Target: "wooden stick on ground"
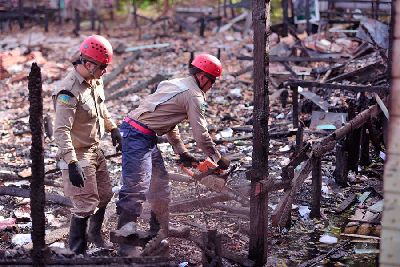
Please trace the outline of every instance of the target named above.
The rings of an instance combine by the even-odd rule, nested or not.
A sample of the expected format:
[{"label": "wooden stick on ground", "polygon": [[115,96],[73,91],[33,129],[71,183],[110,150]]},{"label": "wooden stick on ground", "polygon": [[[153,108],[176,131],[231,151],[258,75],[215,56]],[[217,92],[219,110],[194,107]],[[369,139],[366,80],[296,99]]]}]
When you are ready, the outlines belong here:
[{"label": "wooden stick on ground", "polygon": [[337,251],[341,249],[350,243],[351,242],[347,241],[343,244],[338,244],[328,252],[313,259],[307,261],[299,265],[299,267],[309,267],[314,266]]},{"label": "wooden stick on ground", "polygon": [[113,71],[104,77],[104,85],[105,87],[119,75],[123,71],[126,66],[130,64],[138,58],[140,54],[138,53],[133,53],[132,55],[125,59],[122,63],[117,66],[119,67],[114,68]]},{"label": "wooden stick on ground", "polygon": [[[27,189],[20,188],[13,186],[1,186],[0,189],[0,196],[5,195],[15,196],[18,197],[29,198],[31,192]],[[67,198],[59,194],[47,193],[46,196],[46,202],[72,207],[72,205],[71,201]]]},{"label": "wooden stick on ground", "polygon": [[139,92],[140,91],[148,86],[153,84],[158,83],[168,78],[167,77],[159,74],[158,74],[152,78],[151,79],[146,81],[140,82],[131,88],[116,93],[109,96],[106,100],[107,101],[108,101],[124,97],[130,94]]}]

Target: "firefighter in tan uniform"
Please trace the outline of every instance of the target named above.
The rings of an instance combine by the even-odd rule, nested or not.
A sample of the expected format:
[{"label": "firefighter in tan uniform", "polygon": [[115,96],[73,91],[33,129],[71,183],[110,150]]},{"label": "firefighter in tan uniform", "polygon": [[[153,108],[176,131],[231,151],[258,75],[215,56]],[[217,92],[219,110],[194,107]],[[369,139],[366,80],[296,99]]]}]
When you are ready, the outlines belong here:
[{"label": "firefighter in tan uniform", "polygon": [[[156,92],[146,97],[138,108],[129,113],[120,127],[122,138],[122,184],[117,205],[117,212],[119,216],[118,229],[131,222],[136,222],[142,211],[142,203],[147,199],[151,206],[150,232],[155,233],[155,237],[145,248],[143,255],[151,255],[153,249],[157,249],[157,244],[168,235],[168,227],[169,215],[168,206],[170,198],[169,178],[159,149],[156,144],[157,136],[166,135],[173,148],[175,153],[179,155],[181,163],[188,167],[199,162],[198,160],[188,153],[180,137],[177,124],[184,120],[188,119],[192,128],[194,139],[203,152],[214,161],[223,169],[227,169],[230,163],[228,159],[220,155],[208,132],[205,116],[205,96],[222,72],[221,63],[217,58],[208,54],[203,54],[195,57],[190,70],[190,76],[161,82],[157,88]],[[133,255],[137,253],[135,248],[126,244],[121,244],[119,253],[124,256]]]},{"label": "firefighter in tan uniform", "polygon": [[[106,247],[110,245],[105,242],[101,235],[101,228],[104,218],[106,207],[112,197],[112,187],[103,152],[99,149],[99,141],[105,132],[110,132],[114,146],[118,145],[116,150],[121,149],[121,138],[118,128],[111,119],[105,104],[103,84],[101,77],[106,71],[107,66],[111,63],[113,54],[111,45],[103,36],[93,35],[85,39],[80,47],[80,59],[74,63],[74,68],[53,92],[53,99],[55,103],[56,114],[55,125],[55,140],[59,149],[59,163],[63,178],[65,195],[69,197],[73,204],[69,238],[69,248],[77,254],[84,254],[87,246],[87,239],[99,247]],[[90,217],[89,227],[86,226]]]}]

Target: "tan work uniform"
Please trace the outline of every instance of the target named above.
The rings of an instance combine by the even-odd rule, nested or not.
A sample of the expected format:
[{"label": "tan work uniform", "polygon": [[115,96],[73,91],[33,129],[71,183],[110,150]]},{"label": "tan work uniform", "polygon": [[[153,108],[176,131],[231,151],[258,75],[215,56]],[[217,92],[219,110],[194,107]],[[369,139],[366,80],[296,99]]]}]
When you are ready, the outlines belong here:
[{"label": "tan work uniform", "polygon": [[202,149],[204,153],[216,162],[221,158],[220,154],[216,149],[207,129],[207,123],[204,115],[205,107],[205,95],[191,75],[190,77],[168,80],[160,83],[155,93],[148,96],[143,100],[138,108],[131,112],[121,125],[120,131],[123,138],[122,161],[122,186],[119,192],[119,199],[116,204],[119,215],[136,217],[140,215],[142,208],[142,203],[146,198],[152,205],[163,203],[163,206],[170,201],[170,195],[169,178],[160,152],[156,144],[156,134],[161,135],[166,134],[176,154],[187,151],[180,137],[177,124],[184,120],[188,119],[192,128],[194,138],[198,146]]},{"label": "tan work uniform", "polygon": [[[117,127],[112,121],[104,102],[105,99],[102,79],[94,80],[92,86],[74,69],[61,82],[53,92],[53,98],[56,110],[55,129],[55,141],[58,146],[59,166],[62,171],[64,186],[64,194],[70,198],[73,204],[71,211],[74,215],[85,217],[93,214],[97,208],[105,207],[112,198],[112,187],[103,152],[98,147],[99,141],[106,131],[110,131]],[[83,169],[85,177],[84,186],[81,188],[73,186],[69,179],[68,164],[72,161],[78,161]]]},{"label": "tan work uniform", "polygon": [[176,125],[186,119],[188,119],[193,132],[193,136],[197,144],[207,156],[216,162],[220,159],[221,155],[216,149],[214,144],[208,132],[206,119],[204,114],[206,106],[205,98],[205,94],[198,86],[193,76],[188,77],[164,81],[160,83],[155,94],[147,96],[138,108],[129,113],[129,117],[144,124],[159,135],[166,134],[169,142],[173,147],[175,153],[180,154],[187,151],[180,137],[178,128]]}]

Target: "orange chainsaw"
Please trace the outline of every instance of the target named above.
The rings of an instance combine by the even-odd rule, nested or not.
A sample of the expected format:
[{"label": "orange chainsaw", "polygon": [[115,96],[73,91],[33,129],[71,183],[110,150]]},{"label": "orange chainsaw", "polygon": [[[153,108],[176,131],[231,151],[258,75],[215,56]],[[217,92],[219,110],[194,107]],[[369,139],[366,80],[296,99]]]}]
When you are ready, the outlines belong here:
[{"label": "orange chainsaw", "polygon": [[195,169],[193,171],[187,167],[185,167],[181,162],[180,168],[193,179],[201,184],[214,191],[221,192],[225,186],[227,180],[228,174],[223,174],[223,170],[220,169],[217,164],[210,159],[206,159],[195,166],[191,169]]},{"label": "orange chainsaw", "polygon": [[226,185],[229,176],[237,167],[237,165],[233,165],[230,170],[225,172],[215,163],[211,159],[207,158],[207,159],[201,162],[196,166],[190,169],[186,167],[181,163],[180,168],[193,179],[213,191],[230,195],[232,198],[245,205],[249,205],[248,200],[243,197],[242,194]]}]

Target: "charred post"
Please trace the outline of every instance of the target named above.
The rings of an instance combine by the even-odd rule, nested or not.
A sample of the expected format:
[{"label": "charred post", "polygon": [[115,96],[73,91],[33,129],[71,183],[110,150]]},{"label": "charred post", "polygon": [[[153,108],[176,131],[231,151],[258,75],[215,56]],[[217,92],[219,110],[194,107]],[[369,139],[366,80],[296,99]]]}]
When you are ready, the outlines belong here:
[{"label": "charred post", "polygon": [[[18,21],[20,29],[24,29],[24,15],[23,4],[23,0],[19,0],[18,3],[18,14],[19,12]],[[10,26],[11,28],[11,24],[10,22]]]},{"label": "charred post", "polygon": [[282,35],[286,37],[287,35],[288,37],[288,31],[289,33],[288,26],[289,22],[288,15],[288,8],[289,8],[288,4],[288,0],[282,0],[281,5],[282,5],[283,17],[283,28]]},{"label": "charred post", "polygon": [[369,133],[366,126],[364,126],[361,131],[361,144],[360,161],[360,165],[363,166],[367,166],[370,164],[369,147],[370,149],[369,142]]},{"label": "charred post", "polygon": [[44,12],[44,28],[45,32],[48,32],[49,22],[49,12],[45,11]]},{"label": "charred post", "polygon": [[202,37],[204,37],[205,25],[205,18],[203,17],[201,18],[200,19],[200,30],[199,35]]},{"label": "charred post", "polygon": [[321,197],[322,178],[321,163],[321,158],[319,157],[313,157],[312,160],[312,205],[310,215],[311,218],[320,218],[321,214],[320,215]]},{"label": "charred post", "polygon": [[253,123],[253,142],[252,169],[248,173],[248,177],[251,181],[250,202],[250,233],[249,258],[255,262],[257,267],[265,264],[267,259],[267,249],[268,205],[268,192],[264,190],[261,181],[268,179],[268,151],[269,147],[268,124],[269,109],[268,92],[268,82],[267,78],[269,73],[268,69],[269,61],[268,55],[266,52],[270,47],[266,45],[268,41],[266,33],[270,32],[269,25],[269,8],[270,4],[269,0],[253,0],[252,5],[253,10],[252,13],[254,32],[254,100]]},{"label": "charred post", "polygon": [[295,129],[299,127],[299,116],[298,112],[299,108],[298,97],[298,87],[296,86],[291,86],[292,96],[292,106],[293,128]]},{"label": "charred post", "polygon": [[227,4],[227,0],[224,0],[223,9],[224,16],[223,14],[224,18],[228,17],[227,16],[227,10],[226,6]]},{"label": "charred post", "polygon": [[[348,134],[346,138],[347,142],[348,162],[348,166],[349,170],[352,170],[356,172],[358,171],[358,165],[359,161],[361,130],[358,128],[352,131]],[[351,120],[356,117],[356,111],[357,107],[353,101],[349,101],[349,109],[348,113]]]},{"label": "charred post", "polygon": [[235,10],[233,6],[232,7],[233,1],[231,0],[229,0],[229,2],[231,6],[230,10],[231,8],[231,16],[233,19],[236,15],[235,14]]},{"label": "charred post", "polygon": [[188,64],[188,65],[189,70],[192,66],[191,63],[193,62],[194,56],[194,51],[191,51],[190,54],[190,56]]},{"label": "charred post", "polygon": [[32,258],[34,266],[44,266],[44,256],[43,254],[45,246],[45,217],[44,210],[45,202],[44,179],[45,175],[43,141],[43,109],[42,88],[41,71],[37,64],[33,62],[28,79],[29,98],[30,106],[29,111],[30,115],[29,120],[30,127],[32,134],[32,142],[31,151],[32,167],[31,165],[32,173],[30,197],[32,225],[32,233],[31,233],[33,245]]},{"label": "charred post", "polygon": [[222,252],[221,235],[217,234],[217,230],[208,230],[207,232],[203,232],[202,234],[203,242],[204,246],[205,246],[203,250],[202,261],[203,266],[208,267],[222,267],[222,257],[221,259]]},{"label": "charred post", "polygon": [[336,147],[336,168],[334,172],[334,177],[337,184],[341,186],[347,186],[348,176],[348,153],[347,153],[345,144],[343,140],[341,140],[337,142]]},{"label": "charred post", "polygon": [[303,146],[303,135],[304,129],[303,125],[300,125],[297,131],[296,136],[296,144],[295,153],[298,154],[302,148]]},{"label": "charred post", "polygon": [[94,8],[93,7],[90,11],[91,28],[92,32],[93,31],[95,30],[96,18],[96,12]]},{"label": "charred post", "polygon": [[366,126],[368,130],[369,134],[369,137],[374,148],[375,156],[379,158],[380,152],[382,150],[381,146],[380,137],[381,134],[380,133],[376,128],[376,127],[371,119],[370,121],[367,122]]},{"label": "charred post", "polygon": [[75,9],[75,27],[73,31],[77,37],[78,35],[79,37],[80,25],[80,13],[79,9]]}]

